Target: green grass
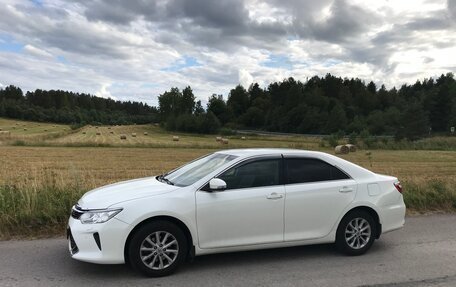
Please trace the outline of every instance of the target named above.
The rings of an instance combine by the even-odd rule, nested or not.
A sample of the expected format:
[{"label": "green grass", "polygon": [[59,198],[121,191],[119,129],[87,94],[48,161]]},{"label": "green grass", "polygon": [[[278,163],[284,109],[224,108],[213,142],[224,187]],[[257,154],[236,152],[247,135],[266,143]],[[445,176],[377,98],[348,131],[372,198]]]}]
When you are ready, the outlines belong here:
[{"label": "green grass", "polygon": [[407,207],[413,211],[422,213],[429,212],[440,211],[452,212],[456,211],[456,184],[439,180],[432,180],[428,182],[419,184],[414,182],[403,182],[405,190],[404,193],[404,200],[406,203]]},{"label": "green grass", "polygon": [[62,189],[58,188],[52,186],[38,189],[19,189],[12,186],[0,186],[0,239],[9,239],[19,237],[47,237],[55,235],[62,235],[68,220],[70,209],[83,193],[83,191],[75,187],[70,187]]}]

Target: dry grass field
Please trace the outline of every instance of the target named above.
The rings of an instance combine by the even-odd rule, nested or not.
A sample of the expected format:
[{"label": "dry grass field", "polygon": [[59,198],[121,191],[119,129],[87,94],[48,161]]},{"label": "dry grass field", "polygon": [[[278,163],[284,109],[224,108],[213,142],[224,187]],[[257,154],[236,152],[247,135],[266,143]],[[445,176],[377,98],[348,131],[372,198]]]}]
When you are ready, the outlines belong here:
[{"label": "dry grass field", "polygon": [[41,140],[52,135],[60,135],[65,132],[68,132],[71,128],[67,125],[56,124],[50,123],[41,123],[1,118],[0,119],[0,141],[10,139],[30,139],[37,139]]},{"label": "dry grass field", "polygon": [[[213,151],[218,149],[167,148],[107,148],[85,147],[25,147],[5,146],[0,148],[0,163],[2,167],[0,171],[0,185],[13,185],[23,188],[32,186],[38,188],[44,187],[50,184],[63,188],[67,186],[77,184],[83,188],[89,188],[122,180],[158,174],[174,168],[190,160]],[[447,182],[456,181],[456,153],[451,151],[392,151],[379,150],[371,151],[371,155],[367,156],[365,151],[359,151],[345,155],[340,155],[341,157],[379,173],[393,175],[406,182],[422,183],[436,180]],[[328,148],[321,151],[332,153]],[[217,148],[221,149],[227,147],[224,145]]]},{"label": "dry grass field", "polygon": [[[42,235],[47,236],[61,233],[67,219],[69,209],[83,193],[95,187],[123,180],[154,175],[168,171],[196,157],[221,149],[251,147],[280,147],[318,150],[333,153],[332,149],[320,147],[320,139],[302,137],[246,136],[245,140],[238,135],[228,137],[228,145],[217,142],[214,135],[171,134],[151,125],[85,127],[74,131],[63,125],[41,124],[0,119],[0,128],[19,126],[9,140],[1,139],[0,154],[0,239],[29,235]],[[365,149],[341,157],[379,173],[397,176],[402,181],[405,188],[404,196],[407,205],[412,212],[454,212],[456,208],[456,152],[452,150],[448,151],[422,150],[371,150],[368,154]],[[179,135],[179,141],[171,140],[174,135]],[[120,140],[120,135],[127,135],[125,140]],[[23,144],[17,145],[17,140],[21,140]]]},{"label": "dry grass field", "polygon": [[[196,148],[211,149],[220,148],[224,146],[232,148],[259,147],[272,145],[276,147],[315,148],[319,146],[319,139],[294,136],[286,137],[276,137],[244,136],[244,140],[241,135],[223,137],[228,139],[228,144],[224,145],[220,142],[216,142],[216,135],[200,135],[180,133],[170,133],[163,130],[160,127],[151,125],[132,125],[128,126],[87,126],[73,133],[57,138],[45,141],[51,145],[80,146],[104,146],[123,147],[127,146],[142,147],[171,148]],[[173,136],[179,136],[179,141],[173,141]],[[122,134],[127,138],[121,139]]]}]

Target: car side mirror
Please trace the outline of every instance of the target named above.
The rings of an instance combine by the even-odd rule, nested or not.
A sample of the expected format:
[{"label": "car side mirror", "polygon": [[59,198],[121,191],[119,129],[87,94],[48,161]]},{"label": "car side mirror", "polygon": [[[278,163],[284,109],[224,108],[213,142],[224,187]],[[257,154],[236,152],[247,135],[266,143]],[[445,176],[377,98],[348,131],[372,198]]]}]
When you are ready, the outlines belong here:
[{"label": "car side mirror", "polygon": [[225,181],[221,179],[217,178],[214,178],[209,181],[209,187],[210,191],[222,191],[226,189],[227,185]]}]

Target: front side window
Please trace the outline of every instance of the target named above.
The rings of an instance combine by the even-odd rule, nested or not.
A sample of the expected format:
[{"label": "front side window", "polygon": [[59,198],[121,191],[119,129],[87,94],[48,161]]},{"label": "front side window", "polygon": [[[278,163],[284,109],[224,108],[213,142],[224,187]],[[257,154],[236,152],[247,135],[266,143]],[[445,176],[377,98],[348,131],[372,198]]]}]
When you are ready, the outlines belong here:
[{"label": "front side window", "polygon": [[259,187],[265,186],[278,185],[280,182],[280,159],[266,159],[264,160],[259,160],[231,168],[218,177],[226,182],[227,186],[227,189],[235,189]]},{"label": "front side window", "polygon": [[163,176],[159,176],[158,179],[167,183],[178,186],[187,186],[192,184],[231,161],[238,157],[236,156],[218,153],[214,153],[198,159],[168,173]]},{"label": "front side window", "polygon": [[314,182],[334,180],[349,179],[349,177],[344,173],[337,168],[323,161],[318,159],[304,158],[292,158],[290,159],[285,159],[285,163],[287,179],[287,183],[291,184],[296,183],[301,183]]}]

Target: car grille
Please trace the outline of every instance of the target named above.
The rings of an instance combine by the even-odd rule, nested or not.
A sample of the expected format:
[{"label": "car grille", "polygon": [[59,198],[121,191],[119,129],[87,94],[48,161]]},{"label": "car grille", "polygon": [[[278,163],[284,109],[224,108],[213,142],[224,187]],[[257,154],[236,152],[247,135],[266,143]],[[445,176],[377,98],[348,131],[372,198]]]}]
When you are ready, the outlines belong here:
[{"label": "car grille", "polygon": [[79,206],[76,205],[72,208],[71,213],[71,217],[73,217],[75,219],[79,219],[80,217],[83,213],[83,212],[84,211],[80,210]]},{"label": "car grille", "polygon": [[67,237],[69,241],[70,249],[70,251],[72,255],[76,254],[79,250],[77,245],[76,242],[75,242],[71,232],[71,230],[68,226],[67,231]]}]

